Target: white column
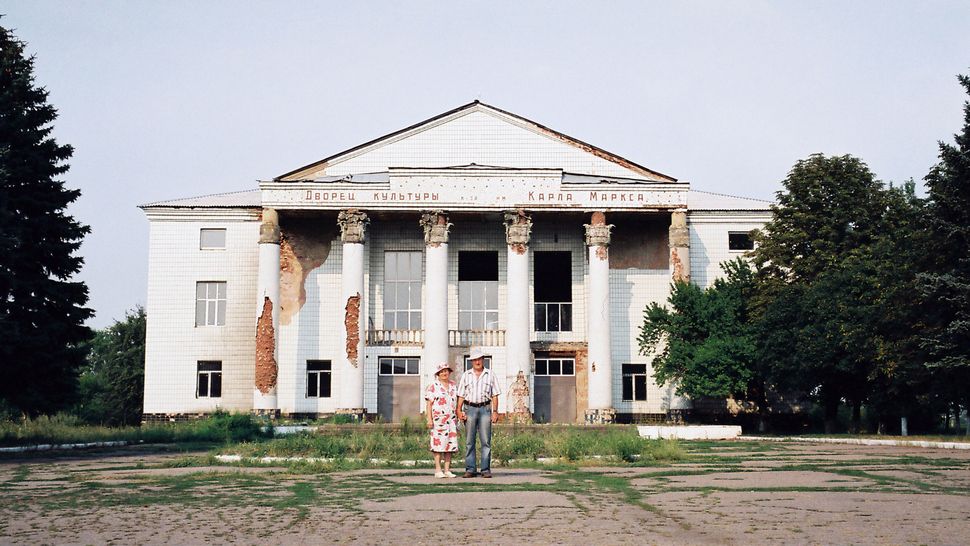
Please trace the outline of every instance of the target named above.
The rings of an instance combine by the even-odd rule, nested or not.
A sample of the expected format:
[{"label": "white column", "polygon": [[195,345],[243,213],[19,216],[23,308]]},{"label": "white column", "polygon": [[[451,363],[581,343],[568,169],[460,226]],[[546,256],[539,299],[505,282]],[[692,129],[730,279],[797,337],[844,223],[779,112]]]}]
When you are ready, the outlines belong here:
[{"label": "white column", "polygon": [[587,422],[594,423],[612,422],[615,415],[613,408],[610,321],[610,280],[608,248],[612,226],[606,224],[605,214],[601,212],[593,212],[590,224],[586,225],[586,242],[588,249],[589,271],[587,313],[588,363],[588,408],[586,416]]},{"label": "white column", "polygon": [[366,310],[364,306],[364,246],[366,226],[368,219],[365,213],[354,208],[339,212],[338,219],[341,230],[341,238],[343,245],[341,295],[340,301],[344,308],[344,327],[341,332],[343,354],[336,371],[341,375],[338,382],[340,386],[340,412],[362,417],[366,412],[364,405],[364,342]]},{"label": "white column", "polygon": [[424,231],[425,243],[425,304],[422,315],[424,331],[424,344],[422,358],[425,371],[425,383],[430,382],[437,365],[449,361],[448,318],[448,238],[451,225],[448,221],[448,217],[441,211],[432,211],[422,215],[420,223]]},{"label": "white column", "polygon": [[506,384],[508,388],[506,411],[513,422],[531,423],[529,376],[531,369],[529,285],[529,244],[532,222],[531,218],[521,210],[505,213],[507,248],[506,358],[507,366]]},{"label": "white column", "polygon": [[254,383],[253,406],[254,412],[274,415],[279,412],[277,392],[278,364],[277,357],[280,281],[280,243],[281,237],[277,211],[273,209],[263,209],[260,231],[258,261],[256,315],[257,319],[256,332],[255,374]]}]

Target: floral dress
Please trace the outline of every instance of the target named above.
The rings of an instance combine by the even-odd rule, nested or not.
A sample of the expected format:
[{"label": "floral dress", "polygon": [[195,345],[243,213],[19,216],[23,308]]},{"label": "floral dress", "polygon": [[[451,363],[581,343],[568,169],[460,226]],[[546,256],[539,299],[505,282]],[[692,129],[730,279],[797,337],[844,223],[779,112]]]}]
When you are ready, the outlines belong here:
[{"label": "floral dress", "polygon": [[432,420],[433,424],[430,430],[430,450],[434,452],[458,452],[458,439],[456,409],[457,395],[456,385],[452,382],[443,385],[437,378],[426,388],[425,400],[432,402]]}]

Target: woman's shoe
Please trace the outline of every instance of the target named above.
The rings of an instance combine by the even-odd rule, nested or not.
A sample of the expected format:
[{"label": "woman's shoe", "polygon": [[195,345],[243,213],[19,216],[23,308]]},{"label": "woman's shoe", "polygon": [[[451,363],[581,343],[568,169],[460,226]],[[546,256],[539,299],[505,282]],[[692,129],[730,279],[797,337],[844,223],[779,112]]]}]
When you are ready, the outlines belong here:
[{"label": "woman's shoe", "polygon": [[456,476],[455,474],[450,471],[446,471],[445,473],[444,471],[444,477],[449,478],[455,478]]},{"label": "woman's shoe", "polygon": [[446,476],[446,474],[442,472],[436,472],[434,476],[436,478],[445,478]]}]

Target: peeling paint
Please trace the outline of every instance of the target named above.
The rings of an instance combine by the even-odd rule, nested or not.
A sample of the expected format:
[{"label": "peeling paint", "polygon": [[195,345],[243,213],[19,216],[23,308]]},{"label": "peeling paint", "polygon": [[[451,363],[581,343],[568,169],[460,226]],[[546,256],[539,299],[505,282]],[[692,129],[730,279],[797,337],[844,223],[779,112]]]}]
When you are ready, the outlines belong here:
[{"label": "peeling paint", "polygon": [[359,323],[360,317],[360,294],[359,293],[348,298],[345,310],[346,346],[346,351],[347,357],[352,366],[358,367],[358,347],[360,339]]},{"label": "peeling paint", "polygon": [[256,333],[255,387],[263,394],[267,394],[275,388],[277,383],[277,364],[275,356],[275,331],[272,318],[273,305],[269,297],[264,297],[264,301],[260,315],[257,322]]},{"label": "peeling paint", "polygon": [[336,235],[336,228],[321,230],[320,222],[290,221],[285,223],[280,249],[281,256],[280,307],[280,325],[288,325],[301,310],[306,300],[305,282],[310,272],[323,265],[329,256],[332,241]]},{"label": "peeling paint", "polygon": [[670,250],[670,255],[672,267],[672,276],[673,280],[689,281],[689,276],[686,272],[685,265],[680,256],[680,247],[675,247]]},{"label": "peeling paint", "polygon": [[600,260],[608,260],[609,254],[608,247],[604,246],[597,246],[595,251],[596,257]]}]

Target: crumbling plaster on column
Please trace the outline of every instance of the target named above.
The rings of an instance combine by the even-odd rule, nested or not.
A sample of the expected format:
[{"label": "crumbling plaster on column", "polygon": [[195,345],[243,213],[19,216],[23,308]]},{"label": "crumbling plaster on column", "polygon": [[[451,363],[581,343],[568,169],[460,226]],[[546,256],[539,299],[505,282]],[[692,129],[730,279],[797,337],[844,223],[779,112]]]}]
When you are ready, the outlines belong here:
[{"label": "crumbling plaster on column", "polygon": [[280,244],[280,325],[289,325],[294,317],[299,313],[306,301],[306,280],[311,272],[324,264],[329,256],[333,240],[336,234],[334,228],[322,229],[320,221],[301,220],[285,221]]},{"label": "crumbling plaster on column", "polygon": [[423,229],[425,243],[427,246],[436,247],[448,243],[450,228],[454,225],[448,221],[448,217],[441,209],[422,213],[419,224]]},{"label": "crumbling plaster on column", "polygon": [[359,356],[358,351],[358,347],[360,340],[360,332],[359,328],[360,324],[360,293],[348,298],[345,308],[345,318],[344,323],[346,331],[346,351],[347,357],[351,365],[355,367],[359,365],[358,360]]},{"label": "crumbling plaster on column", "polygon": [[269,297],[264,297],[262,309],[257,322],[256,337],[255,387],[263,394],[267,394],[274,390],[277,383],[278,367],[275,355],[275,330],[272,317],[273,311],[273,303]]},{"label": "crumbling plaster on column", "polygon": [[366,227],[369,222],[367,214],[357,209],[348,209],[340,211],[338,215],[337,222],[341,231],[341,241],[345,243],[364,243],[366,234]]},{"label": "crumbling plaster on column", "polygon": [[522,209],[518,209],[514,211],[508,211],[504,213],[504,222],[506,230],[506,240],[508,245],[516,254],[523,255],[528,251],[528,245],[530,241],[532,223],[532,218]]}]

